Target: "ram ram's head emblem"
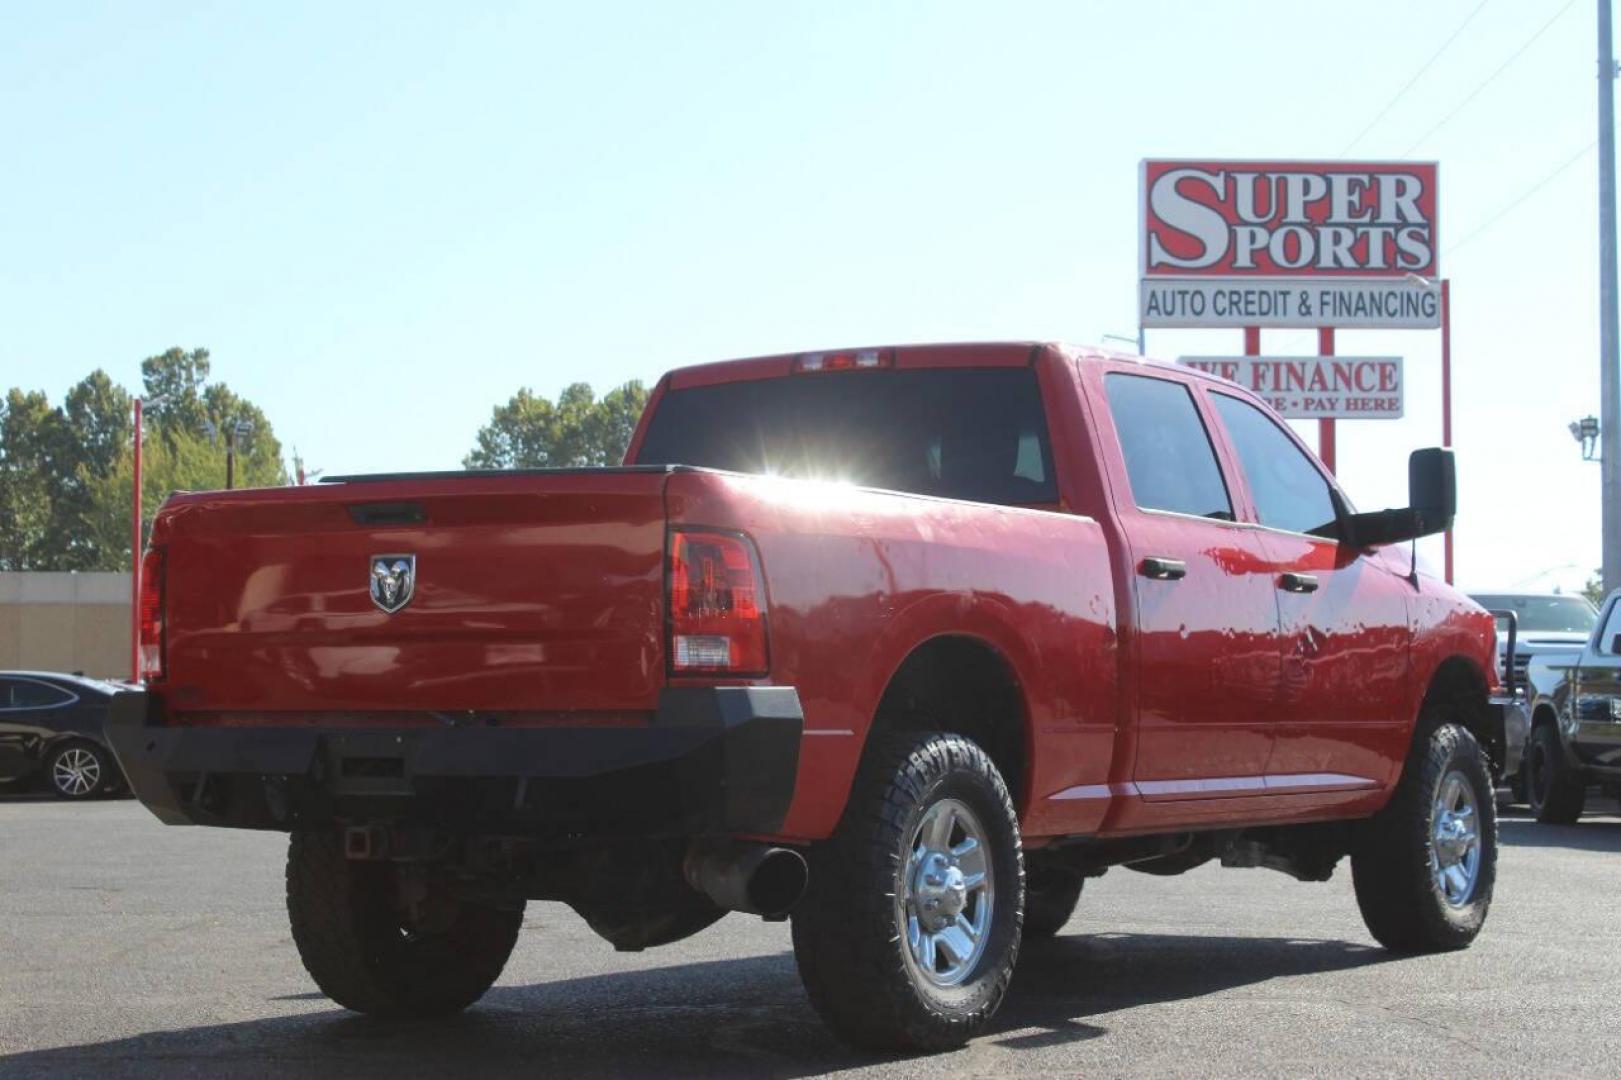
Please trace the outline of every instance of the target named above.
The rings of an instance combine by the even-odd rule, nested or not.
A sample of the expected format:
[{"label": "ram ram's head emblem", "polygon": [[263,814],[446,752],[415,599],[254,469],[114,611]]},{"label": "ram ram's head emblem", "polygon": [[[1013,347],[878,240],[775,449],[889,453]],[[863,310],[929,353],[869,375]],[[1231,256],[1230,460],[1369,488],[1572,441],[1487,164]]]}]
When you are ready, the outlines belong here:
[{"label": "ram ram's head emblem", "polygon": [[412,599],[416,577],[416,557],[412,554],[374,555],[370,561],[370,595],[375,605],[386,613],[392,614],[403,608]]}]

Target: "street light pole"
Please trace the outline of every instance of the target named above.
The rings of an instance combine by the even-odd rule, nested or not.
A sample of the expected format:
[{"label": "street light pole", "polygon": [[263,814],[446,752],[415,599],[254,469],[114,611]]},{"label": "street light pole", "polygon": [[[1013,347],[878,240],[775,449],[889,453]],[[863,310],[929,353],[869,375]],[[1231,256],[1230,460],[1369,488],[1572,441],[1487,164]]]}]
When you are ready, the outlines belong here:
[{"label": "street light pole", "polygon": [[1616,68],[1613,50],[1610,0],[1598,0],[1598,38],[1599,198],[1601,403],[1600,424],[1602,491],[1602,581],[1606,593],[1621,586],[1621,385],[1618,380],[1617,244],[1614,124],[1614,87]]}]

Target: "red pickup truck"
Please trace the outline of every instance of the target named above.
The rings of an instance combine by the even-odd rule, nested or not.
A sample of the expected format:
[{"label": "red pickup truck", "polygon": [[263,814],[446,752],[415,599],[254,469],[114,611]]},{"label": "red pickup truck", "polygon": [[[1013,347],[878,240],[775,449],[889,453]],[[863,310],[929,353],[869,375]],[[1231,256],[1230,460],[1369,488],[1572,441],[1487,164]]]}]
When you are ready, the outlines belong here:
[{"label": "red pickup truck", "polygon": [[1415,567],[1406,541],[1447,527],[1455,499],[1451,455],[1434,449],[1412,455],[1410,507],[1362,514],[1287,426],[1242,388],[1191,370],[1054,345],[1021,343],[860,349],[690,366],[659,382],[621,468],[358,476],[309,487],[175,495],[159,514],[142,566],[141,647],[145,687],[116,699],[108,733],[135,792],[165,822],[289,831],[287,898],[294,939],[316,984],[342,1006],[373,1014],[424,1016],[458,1011],[478,999],[503,970],[529,899],[565,900],[615,947],[630,951],[681,939],[736,911],[789,919],[809,1000],[838,1034],[863,1046],[936,1049],[984,1029],[1004,996],[1020,945],[1061,929],[1088,879],[1115,867],[1173,875],[1213,860],[1324,881],[1345,855],[1372,936],[1395,951],[1465,947],[1480,930],[1492,897],[1496,851],[1493,775],[1515,768],[1496,673],[1493,617]]}]

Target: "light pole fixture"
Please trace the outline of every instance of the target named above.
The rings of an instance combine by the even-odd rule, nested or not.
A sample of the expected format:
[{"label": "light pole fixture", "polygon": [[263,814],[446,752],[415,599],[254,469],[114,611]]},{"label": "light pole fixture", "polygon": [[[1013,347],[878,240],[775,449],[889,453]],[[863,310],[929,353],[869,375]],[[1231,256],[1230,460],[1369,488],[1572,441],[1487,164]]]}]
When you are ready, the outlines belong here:
[{"label": "light pole fixture", "polygon": [[1100,336],[1102,341],[1114,340],[1134,346],[1139,356],[1143,354],[1143,343],[1140,335],[1137,337],[1130,337],[1125,335],[1110,333],[1105,333]]},{"label": "light pole fixture", "polygon": [[217,439],[223,434],[226,448],[226,490],[234,489],[235,461],[239,440],[244,440],[253,432],[253,423],[244,419],[228,420],[219,425],[205,417],[201,422],[201,428],[208,438],[211,446],[216,444]]},{"label": "light pole fixture", "polygon": [[1568,429],[1575,440],[1581,445],[1583,460],[1588,461],[1600,460],[1598,445],[1601,428],[1600,421],[1596,417],[1589,415],[1577,421],[1573,421],[1568,425]]}]

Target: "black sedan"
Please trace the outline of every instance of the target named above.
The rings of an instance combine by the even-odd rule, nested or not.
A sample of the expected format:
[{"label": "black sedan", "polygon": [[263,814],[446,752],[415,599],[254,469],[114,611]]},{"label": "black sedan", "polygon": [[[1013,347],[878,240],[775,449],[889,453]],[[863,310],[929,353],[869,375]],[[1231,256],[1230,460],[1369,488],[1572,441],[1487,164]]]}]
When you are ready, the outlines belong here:
[{"label": "black sedan", "polygon": [[53,673],[0,671],[0,783],[28,784],[42,779],[57,796],[67,799],[90,799],[123,786],[123,779],[115,759],[104,740],[103,729],[110,699],[117,686],[78,676]]}]

